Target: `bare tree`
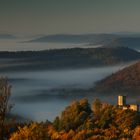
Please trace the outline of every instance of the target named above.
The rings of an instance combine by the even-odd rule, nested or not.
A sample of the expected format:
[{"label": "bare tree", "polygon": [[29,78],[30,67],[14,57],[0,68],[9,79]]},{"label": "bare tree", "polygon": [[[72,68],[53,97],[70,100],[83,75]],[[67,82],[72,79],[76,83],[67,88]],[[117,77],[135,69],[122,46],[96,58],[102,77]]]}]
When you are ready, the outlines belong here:
[{"label": "bare tree", "polygon": [[11,87],[8,82],[8,79],[5,77],[0,77],[0,123],[1,139],[5,138],[4,137],[5,129],[5,125],[6,115],[10,110],[12,106],[12,105],[9,104],[9,101],[11,93]]}]

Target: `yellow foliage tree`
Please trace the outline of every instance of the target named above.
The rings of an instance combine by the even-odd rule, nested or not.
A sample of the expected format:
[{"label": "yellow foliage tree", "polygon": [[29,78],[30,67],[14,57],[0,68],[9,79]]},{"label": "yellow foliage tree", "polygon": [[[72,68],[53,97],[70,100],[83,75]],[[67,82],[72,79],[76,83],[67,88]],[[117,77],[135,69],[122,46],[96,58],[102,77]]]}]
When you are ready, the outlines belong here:
[{"label": "yellow foliage tree", "polygon": [[140,126],[137,126],[134,131],[133,140],[140,140]]},{"label": "yellow foliage tree", "polygon": [[24,128],[19,127],[19,130],[11,135],[11,136],[10,140],[50,140],[50,139],[47,132],[48,131],[47,127],[42,124],[36,123],[32,123],[31,125],[27,126],[27,125],[23,127]]}]

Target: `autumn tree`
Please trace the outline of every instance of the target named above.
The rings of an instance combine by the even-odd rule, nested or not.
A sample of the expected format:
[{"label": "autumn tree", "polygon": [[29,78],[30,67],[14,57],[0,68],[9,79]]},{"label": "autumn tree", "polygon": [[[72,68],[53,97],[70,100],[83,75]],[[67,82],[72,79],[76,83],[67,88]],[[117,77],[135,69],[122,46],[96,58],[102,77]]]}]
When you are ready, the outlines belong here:
[{"label": "autumn tree", "polygon": [[140,140],[140,125],[138,125],[135,129],[134,131],[133,140]]},{"label": "autumn tree", "polygon": [[45,124],[37,123],[33,123],[29,125],[25,125],[22,129],[22,127],[19,127],[18,131],[12,134],[10,140],[51,140],[51,139],[48,134],[49,131],[48,128]]},{"label": "autumn tree", "polygon": [[112,125],[112,122],[114,118],[115,107],[112,105],[107,105],[106,107],[102,109],[100,113],[101,115],[98,121],[98,126],[103,129],[108,128],[111,123]]},{"label": "autumn tree", "polygon": [[102,105],[101,102],[97,97],[93,102],[92,107],[93,112],[94,114],[94,118],[99,118],[101,110]]},{"label": "autumn tree", "polygon": [[57,116],[53,122],[54,127],[59,131],[61,129],[60,126],[60,120],[58,116]]},{"label": "autumn tree", "polygon": [[66,107],[64,111],[62,113],[59,119],[57,118],[56,118],[54,123],[61,125],[58,127],[57,125],[57,128],[60,128],[60,130],[64,130],[68,131],[72,129],[72,130],[76,130],[77,129],[82,125],[86,123],[90,118],[90,115],[92,111],[91,112],[90,106],[87,99],[81,99],[83,100],[73,102],[70,106]]},{"label": "autumn tree", "polygon": [[138,112],[131,110],[123,110],[119,109],[117,110],[116,111],[116,112],[114,116],[114,122],[117,126],[120,131],[121,131],[121,136],[126,137],[131,137],[133,135],[133,131],[137,125],[140,125],[140,117]]}]

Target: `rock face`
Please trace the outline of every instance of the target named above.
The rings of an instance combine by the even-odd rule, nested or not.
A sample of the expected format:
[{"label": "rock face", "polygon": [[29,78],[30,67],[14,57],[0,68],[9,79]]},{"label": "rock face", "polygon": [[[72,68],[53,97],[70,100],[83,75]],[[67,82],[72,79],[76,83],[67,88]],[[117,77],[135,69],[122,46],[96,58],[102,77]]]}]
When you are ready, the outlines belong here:
[{"label": "rock face", "polygon": [[97,91],[101,93],[126,93],[126,95],[129,94],[131,96],[136,96],[140,94],[140,61],[135,64],[123,69],[123,70],[118,71],[117,73],[113,74],[98,82],[97,83],[95,89]]}]

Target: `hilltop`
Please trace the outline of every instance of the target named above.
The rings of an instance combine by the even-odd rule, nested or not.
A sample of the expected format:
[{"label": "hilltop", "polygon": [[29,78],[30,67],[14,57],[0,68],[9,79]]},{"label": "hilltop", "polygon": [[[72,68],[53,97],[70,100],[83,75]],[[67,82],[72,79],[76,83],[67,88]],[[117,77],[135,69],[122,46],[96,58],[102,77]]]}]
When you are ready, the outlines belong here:
[{"label": "hilltop", "polygon": [[96,87],[95,88],[96,91],[102,93],[125,93],[126,95],[129,94],[129,96],[134,96],[132,97],[139,95],[140,89],[140,61],[138,62],[137,63],[125,68],[122,70],[118,71],[118,72],[113,74],[98,82],[97,83]]}]

